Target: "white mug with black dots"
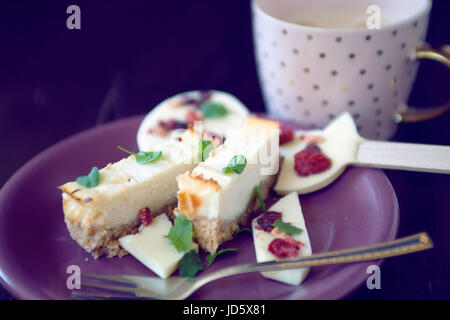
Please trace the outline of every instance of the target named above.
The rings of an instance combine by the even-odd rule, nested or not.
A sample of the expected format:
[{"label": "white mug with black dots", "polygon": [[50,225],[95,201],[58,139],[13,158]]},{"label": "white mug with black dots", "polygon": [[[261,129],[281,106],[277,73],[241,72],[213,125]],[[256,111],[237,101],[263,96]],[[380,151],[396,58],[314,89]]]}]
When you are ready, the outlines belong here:
[{"label": "white mug with black dots", "polygon": [[353,117],[362,136],[371,139],[388,139],[392,137],[399,121],[409,122],[429,119],[447,111],[449,105],[421,110],[408,107],[406,103],[417,71],[416,59],[427,58],[439,61],[450,67],[450,61],[447,53],[427,48],[424,42],[426,35],[431,4],[431,0],[313,0],[306,1],[290,0],[253,0],[252,5],[255,52],[260,82],[268,113],[281,118],[312,124],[321,128],[342,112],[348,111]]}]

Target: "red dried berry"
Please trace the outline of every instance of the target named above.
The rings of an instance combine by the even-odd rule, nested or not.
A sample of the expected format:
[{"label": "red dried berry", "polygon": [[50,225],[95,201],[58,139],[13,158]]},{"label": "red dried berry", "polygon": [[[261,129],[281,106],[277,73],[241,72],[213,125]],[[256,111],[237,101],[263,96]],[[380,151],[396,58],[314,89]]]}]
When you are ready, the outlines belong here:
[{"label": "red dried berry", "polygon": [[187,123],[195,123],[193,122],[202,120],[202,116],[195,111],[193,110],[188,110],[185,117]]},{"label": "red dried berry", "polygon": [[159,121],[159,122],[158,126],[168,131],[178,129],[187,129],[187,123],[181,122],[171,119],[172,120],[163,121]]},{"label": "red dried berry", "polygon": [[277,238],[271,241],[271,242],[268,247],[269,252],[270,252],[278,258],[280,259],[287,258],[293,258],[297,257],[300,247],[298,242],[292,238],[288,237],[289,238]]},{"label": "red dried berry", "polygon": [[306,149],[316,153],[321,153],[321,149],[315,144],[309,144],[304,148]]},{"label": "red dried berry", "polygon": [[279,144],[282,145],[289,142],[293,140],[294,136],[294,130],[290,127],[282,123],[281,122],[279,127],[280,129]]},{"label": "red dried berry", "polygon": [[210,91],[201,91],[200,94],[201,95],[197,98],[193,98],[193,97],[189,95],[185,95],[182,97],[183,101],[182,99],[183,104],[188,105],[192,105],[198,108],[205,102],[209,100],[211,98],[212,94],[212,92]]},{"label": "red dried berry", "polygon": [[267,232],[270,232],[275,228],[271,225],[277,220],[281,220],[282,218],[282,213],[280,212],[273,211],[269,211],[265,213],[262,216],[256,220],[260,228],[261,229]]},{"label": "red dried berry", "polygon": [[151,212],[149,208],[144,208],[139,211],[139,215],[141,222],[144,226],[146,226],[150,225],[152,221],[152,217]]},{"label": "red dried berry", "polygon": [[201,96],[200,101],[201,99],[202,103],[208,101],[212,96],[212,92],[208,90],[201,90],[200,94]]},{"label": "red dried berry", "polygon": [[320,173],[327,170],[331,167],[331,161],[328,157],[321,153],[315,150],[305,149],[296,154],[294,158],[295,162],[294,168],[298,175],[304,177],[314,174]]}]

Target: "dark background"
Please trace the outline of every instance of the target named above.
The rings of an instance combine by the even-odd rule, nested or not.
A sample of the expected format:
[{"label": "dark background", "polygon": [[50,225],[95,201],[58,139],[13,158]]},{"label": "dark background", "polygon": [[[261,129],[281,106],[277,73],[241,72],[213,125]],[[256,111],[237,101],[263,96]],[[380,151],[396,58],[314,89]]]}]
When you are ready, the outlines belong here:
[{"label": "dark background", "polygon": [[[214,89],[227,91],[235,95],[253,111],[264,111],[264,106],[255,68],[251,30],[250,2],[245,0],[141,1],[136,0],[122,1],[11,1],[0,1],[0,140],[1,152],[0,187],[4,184],[20,167],[41,151],[59,141],[88,128],[121,118],[145,113],[164,98],[186,90],[203,89]],[[450,203],[450,175],[444,175],[392,171],[386,171],[398,196],[401,214],[399,237],[427,230],[436,244],[432,251],[388,260],[381,267],[382,289],[370,291],[364,286],[350,295],[348,299],[450,299]],[[437,63],[423,61],[409,102],[414,105],[424,106],[443,103],[449,100],[450,73]],[[401,124],[393,140],[420,143],[450,145],[450,113],[437,119],[417,124]],[[450,42],[449,24],[450,0],[434,0],[427,40],[435,48]],[[66,26],[66,7],[75,3],[81,7],[81,30],[68,30]],[[0,299],[13,299],[6,291],[0,287]]]}]

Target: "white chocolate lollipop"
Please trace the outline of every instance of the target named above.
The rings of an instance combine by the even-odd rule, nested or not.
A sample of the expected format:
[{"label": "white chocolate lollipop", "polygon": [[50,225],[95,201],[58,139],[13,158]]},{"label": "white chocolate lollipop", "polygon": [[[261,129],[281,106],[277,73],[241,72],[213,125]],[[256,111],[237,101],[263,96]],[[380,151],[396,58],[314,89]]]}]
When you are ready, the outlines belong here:
[{"label": "white chocolate lollipop", "polygon": [[[212,90],[210,91],[191,91],[178,94],[163,101],[150,111],[143,120],[138,130],[137,139],[139,150],[144,151],[148,151],[161,144],[166,143],[170,140],[173,130],[186,128],[188,123],[192,123],[195,121],[201,121],[202,130],[225,137],[229,136],[237,129],[242,127],[249,114],[248,110],[237,98],[230,94],[219,91]],[[223,114],[217,113],[217,109],[212,108],[213,113],[203,114],[201,106],[207,102],[222,106],[221,111],[226,110]]]},{"label": "white chocolate lollipop", "polygon": [[[324,130],[304,131],[296,131],[294,140],[281,146],[280,153],[284,158],[278,180],[275,186],[275,191],[280,194],[287,194],[294,191],[300,194],[309,193],[320,189],[332,183],[345,169],[349,165],[380,168],[441,173],[450,173],[450,146],[439,146],[366,140],[358,135],[354,121],[349,113],[343,113],[327,126]],[[331,160],[331,165],[326,171],[306,176],[300,176],[295,169],[295,155],[306,148],[311,141],[320,149],[321,153]]]}]

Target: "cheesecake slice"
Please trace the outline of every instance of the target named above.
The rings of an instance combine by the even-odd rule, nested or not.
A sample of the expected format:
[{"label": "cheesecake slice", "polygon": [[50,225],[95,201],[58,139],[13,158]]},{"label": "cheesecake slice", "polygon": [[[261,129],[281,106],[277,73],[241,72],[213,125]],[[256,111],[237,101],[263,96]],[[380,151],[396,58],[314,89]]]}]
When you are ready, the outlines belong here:
[{"label": "cheesecake slice", "polygon": [[193,223],[194,236],[200,247],[209,252],[214,253],[222,242],[230,240],[239,229],[239,226],[246,223],[251,212],[259,206],[256,195],[255,187],[260,186],[262,198],[266,198],[270,188],[276,178],[279,162],[279,123],[274,121],[251,117],[247,121],[242,129],[226,140],[224,144],[212,151],[207,159],[201,163],[191,172],[186,172],[178,177],[178,205],[175,211],[175,215],[184,215]]},{"label": "cheesecake slice", "polygon": [[59,187],[62,191],[63,207],[65,222],[72,238],[82,247],[96,258],[105,255],[109,257],[122,256],[127,253],[119,244],[118,239],[123,236],[137,232],[140,224],[139,211],[148,207],[154,217],[163,212],[172,211],[177,202],[177,186],[176,177],[180,174],[191,170],[199,163],[198,158],[199,142],[202,137],[197,133],[190,129],[184,132],[180,137],[155,148],[162,153],[159,159],[146,164],[139,164],[134,155],[107,166],[99,171],[100,179],[98,185],[92,188],[86,188],[76,182],[69,182]]},{"label": "cheesecake slice", "polygon": [[[252,230],[257,262],[265,262],[280,259],[277,255],[290,255],[289,258],[293,259],[312,255],[311,244],[306,227],[297,193],[292,192],[281,199],[269,208],[267,212],[253,219],[252,224]],[[261,273],[264,277],[286,283],[292,285],[299,285],[306,277],[310,268],[302,268],[300,269],[265,272]],[[289,234],[271,226],[277,219],[285,223],[291,225],[301,230],[298,234]]]}]

